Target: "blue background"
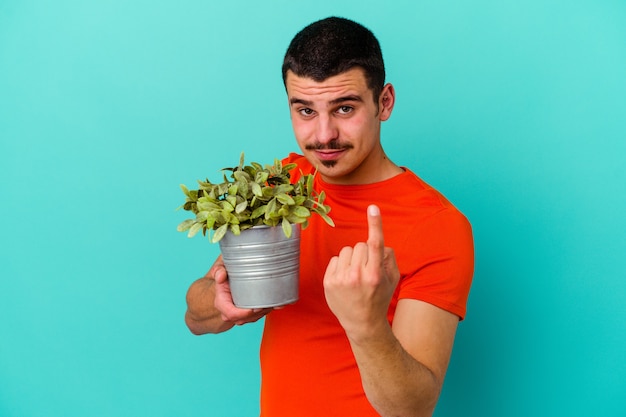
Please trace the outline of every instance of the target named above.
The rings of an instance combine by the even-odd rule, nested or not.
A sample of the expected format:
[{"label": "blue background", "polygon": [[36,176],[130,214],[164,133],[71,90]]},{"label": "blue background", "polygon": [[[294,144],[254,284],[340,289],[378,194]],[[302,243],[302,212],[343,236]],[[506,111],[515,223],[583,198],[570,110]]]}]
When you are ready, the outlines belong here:
[{"label": "blue background", "polygon": [[188,239],[174,229],[186,214],[175,210],[184,200],[178,184],[216,176],[221,167],[235,164],[242,150],[250,161],[269,163],[295,149],[280,73],[281,57],[291,37],[309,22],[331,15],[350,17],[370,27],[381,41],[390,80],[397,89],[396,110],[383,129],[384,147],[395,162],[409,167],[449,197],[472,220],[476,244],[476,270],[467,319],[462,323],[436,416],[626,416],[626,306],[626,168],[626,4],[623,0],[491,1],[375,1],[261,2],[153,1],[0,1],[0,416],[252,416],[258,414],[258,345],[262,324],[247,325],[218,336],[192,337],[183,324],[185,289],[204,273],[219,249],[201,238]]}]

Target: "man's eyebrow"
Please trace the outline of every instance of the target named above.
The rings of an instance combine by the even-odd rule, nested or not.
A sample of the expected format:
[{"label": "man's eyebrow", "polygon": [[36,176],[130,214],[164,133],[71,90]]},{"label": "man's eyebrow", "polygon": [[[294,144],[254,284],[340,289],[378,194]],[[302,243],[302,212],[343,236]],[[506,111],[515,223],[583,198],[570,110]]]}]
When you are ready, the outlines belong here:
[{"label": "man's eyebrow", "polygon": [[361,102],[363,101],[361,97],[357,95],[347,95],[349,96],[344,96],[333,100],[328,104],[334,105],[349,101]]},{"label": "man's eyebrow", "polygon": [[306,106],[311,106],[313,102],[306,100],[301,99],[294,97],[290,99],[290,105],[299,104]]},{"label": "man's eyebrow", "polygon": [[[329,104],[331,105],[335,105],[346,102],[350,101],[357,102],[363,102],[362,98],[358,95],[349,95],[347,96],[343,96],[330,101]],[[290,105],[299,104],[306,106],[311,106],[314,102],[294,97],[290,99]]]}]

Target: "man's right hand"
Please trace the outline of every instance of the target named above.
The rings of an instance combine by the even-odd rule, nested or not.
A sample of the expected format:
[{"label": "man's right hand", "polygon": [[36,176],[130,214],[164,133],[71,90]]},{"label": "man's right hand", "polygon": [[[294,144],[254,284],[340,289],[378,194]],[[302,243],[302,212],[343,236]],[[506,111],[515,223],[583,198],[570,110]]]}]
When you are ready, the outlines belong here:
[{"label": "man's right hand", "polygon": [[204,277],[197,280],[191,285],[187,293],[187,310],[185,316],[185,321],[191,332],[195,334],[218,333],[228,330],[234,326],[257,321],[272,310],[271,308],[263,309],[241,309],[235,306],[233,302],[226,270],[220,255]]},{"label": "man's right hand", "polygon": [[217,310],[221,313],[221,317],[223,321],[239,325],[257,321],[270,312],[273,308],[253,309],[244,309],[235,307],[229,285],[227,273],[221,255],[220,255],[206,276],[210,275],[215,282],[215,294],[214,305]]}]

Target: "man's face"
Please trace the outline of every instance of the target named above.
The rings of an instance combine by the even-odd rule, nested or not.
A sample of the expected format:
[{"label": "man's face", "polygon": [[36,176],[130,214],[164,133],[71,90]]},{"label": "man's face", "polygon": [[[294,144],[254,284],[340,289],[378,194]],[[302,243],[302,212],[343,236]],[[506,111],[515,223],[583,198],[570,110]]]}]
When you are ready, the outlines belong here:
[{"label": "man's face", "polygon": [[[306,78],[297,76],[289,71],[286,78],[286,86],[293,129],[299,146],[305,157],[316,167],[324,180],[330,183],[345,184],[364,184],[378,181],[378,173],[384,160],[384,155],[380,142],[380,123],[389,117],[393,102],[393,88],[388,84],[383,90],[377,107],[362,70],[356,68],[319,82]],[[391,94],[391,106],[387,105]],[[383,95],[386,99],[383,104]]]}]

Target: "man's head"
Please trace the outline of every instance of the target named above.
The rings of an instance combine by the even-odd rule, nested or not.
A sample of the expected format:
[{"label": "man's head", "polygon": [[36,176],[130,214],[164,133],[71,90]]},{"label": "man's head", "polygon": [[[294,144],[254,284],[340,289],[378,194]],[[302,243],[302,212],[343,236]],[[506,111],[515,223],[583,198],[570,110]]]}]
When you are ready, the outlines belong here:
[{"label": "man's head", "polygon": [[291,42],[285,55],[282,70],[283,81],[286,82],[288,71],[292,71],[296,76],[310,78],[319,82],[357,67],[361,68],[364,72],[369,88],[372,92],[374,101],[377,102],[384,85],[385,73],[383,58],[379,43],[371,31],[359,24],[347,19],[335,17],[331,17],[313,23],[306,27],[295,36]]},{"label": "man's head", "polygon": [[385,155],[380,141],[381,123],[390,117],[395,101],[395,93],[392,84],[384,84],[384,66],[378,42],[371,32],[362,26],[347,19],[329,18],[311,24],[296,35],[289,47],[284,60],[283,75],[289,104],[291,121],[296,140],[303,154],[318,171],[326,182],[338,184],[366,184],[384,180],[398,173],[398,169]]}]

